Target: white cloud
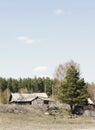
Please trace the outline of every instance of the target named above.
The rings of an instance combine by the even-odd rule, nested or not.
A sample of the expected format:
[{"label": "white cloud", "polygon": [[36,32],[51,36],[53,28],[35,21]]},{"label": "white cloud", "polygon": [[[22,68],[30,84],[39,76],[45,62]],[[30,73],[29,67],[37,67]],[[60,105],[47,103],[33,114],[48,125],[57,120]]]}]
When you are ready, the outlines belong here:
[{"label": "white cloud", "polygon": [[24,36],[21,36],[17,37],[17,39],[18,40],[27,44],[31,44],[35,42],[36,41],[32,39]]},{"label": "white cloud", "polygon": [[64,11],[62,9],[58,9],[53,12],[57,15],[63,15],[64,13]]},{"label": "white cloud", "polygon": [[40,66],[33,69],[33,70],[37,72],[41,72],[49,70],[48,69],[48,67],[46,66]]}]

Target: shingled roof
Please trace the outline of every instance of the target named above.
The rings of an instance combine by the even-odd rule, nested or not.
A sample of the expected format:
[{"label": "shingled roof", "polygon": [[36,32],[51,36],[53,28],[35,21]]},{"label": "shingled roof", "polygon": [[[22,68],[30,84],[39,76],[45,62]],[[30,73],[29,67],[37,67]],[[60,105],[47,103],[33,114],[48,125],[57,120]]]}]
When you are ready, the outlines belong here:
[{"label": "shingled roof", "polygon": [[46,98],[44,99],[48,98],[47,94],[45,93],[30,93],[32,94],[24,93],[11,93],[11,96],[10,103],[15,102],[29,102],[33,100],[38,97],[41,98]]}]

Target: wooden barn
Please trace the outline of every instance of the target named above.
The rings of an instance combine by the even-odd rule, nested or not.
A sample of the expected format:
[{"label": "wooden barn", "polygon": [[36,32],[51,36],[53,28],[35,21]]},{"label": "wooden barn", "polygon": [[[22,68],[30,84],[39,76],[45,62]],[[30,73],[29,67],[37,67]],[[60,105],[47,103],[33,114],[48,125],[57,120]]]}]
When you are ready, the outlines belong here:
[{"label": "wooden barn", "polygon": [[14,103],[17,104],[22,104],[20,105],[25,104],[34,104],[38,105],[51,104],[49,103],[54,102],[52,99],[48,98],[48,97],[46,93],[30,93],[32,94],[24,93],[11,93],[9,101],[10,104]]}]

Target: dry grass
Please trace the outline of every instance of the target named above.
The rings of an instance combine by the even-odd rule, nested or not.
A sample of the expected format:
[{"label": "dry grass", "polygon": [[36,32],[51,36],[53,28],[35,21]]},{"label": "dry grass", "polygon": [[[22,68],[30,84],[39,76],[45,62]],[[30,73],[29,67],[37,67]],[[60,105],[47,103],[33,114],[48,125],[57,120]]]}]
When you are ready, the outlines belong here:
[{"label": "dry grass", "polygon": [[[16,106],[19,110],[20,108],[21,113],[11,113],[7,112],[3,111],[5,112],[0,112],[0,130],[78,130],[76,129],[82,130],[84,128],[86,130],[88,129],[86,128],[91,128],[91,127],[95,128],[95,117],[79,117],[72,119],[71,118],[58,115],[55,117],[56,116],[45,115],[43,109],[42,110],[39,106],[39,109],[35,107],[31,106]],[[5,106],[7,107],[12,108],[13,106]],[[5,107],[4,105],[4,108],[2,107],[0,107],[1,109],[3,108],[4,110]],[[22,112],[21,110],[22,107]],[[23,112],[24,110],[24,114]]]}]

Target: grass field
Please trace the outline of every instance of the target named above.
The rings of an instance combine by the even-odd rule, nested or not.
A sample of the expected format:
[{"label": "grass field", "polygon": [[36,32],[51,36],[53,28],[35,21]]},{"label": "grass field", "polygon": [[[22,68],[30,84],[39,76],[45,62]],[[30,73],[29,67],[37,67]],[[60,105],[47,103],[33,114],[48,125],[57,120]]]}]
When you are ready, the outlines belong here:
[{"label": "grass field", "polygon": [[[55,116],[47,115],[44,114],[43,111],[39,110],[36,109],[31,107],[26,106],[24,107],[22,106],[18,108],[21,112],[11,112],[3,111],[5,107],[0,107],[3,110],[1,111],[0,112],[0,130],[89,130],[87,129],[91,130],[94,130],[95,128],[95,117],[84,117],[80,116],[82,117],[73,118],[73,119],[68,117],[68,116],[66,117],[57,115],[55,118]],[[6,107],[8,107],[7,105]],[[17,111],[17,109],[15,110]],[[29,109],[26,109],[27,108]]]}]

